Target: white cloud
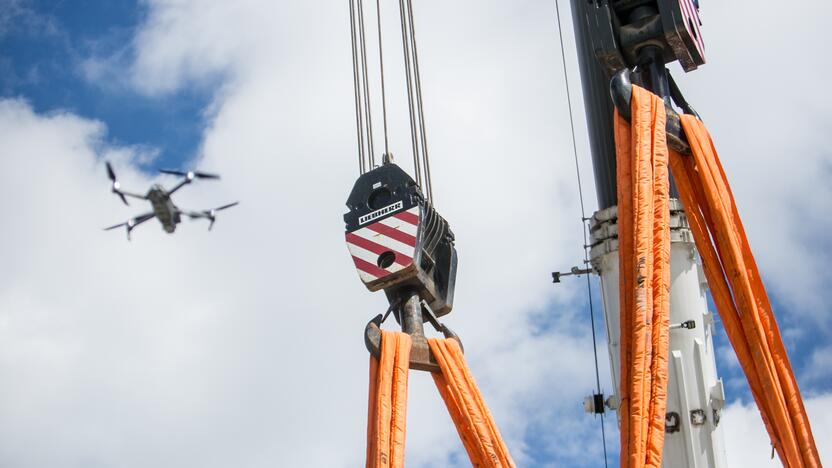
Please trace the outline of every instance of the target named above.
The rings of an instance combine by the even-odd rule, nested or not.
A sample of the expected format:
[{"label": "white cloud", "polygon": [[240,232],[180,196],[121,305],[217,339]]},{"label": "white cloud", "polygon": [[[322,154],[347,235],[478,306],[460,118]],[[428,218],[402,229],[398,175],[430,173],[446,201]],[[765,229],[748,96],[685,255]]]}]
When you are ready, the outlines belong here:
[{"label": "white cloud", "polygon": [[827,346],[818,347],[812,353],[806,366],[805,377],[808,382],[821,382],[825,379],[832,377],[832,346],[827,345]]},{"label": "white cloud", "polygon": [[[256,8],[238,4],[200,8],[178,3],[151,6],[151,20],[139,36],[140,53],[159,62],[136,62],[136,79],[156,93],[186,85],[196,76],[218,72],[231,78],[217,95],[198,166],[224,174],[221,184],[197,184],[176,195],[181,206],[199,208],[241,199],[241,205],[223,214],[210,236],[202,223],[184,223],[174,236],[166,236],[152,220],[135,231],[130,245],[121,233],[98,230],[145,210],[139,203],[126,210],[108,193],[101,158],[114,159],[125,187],[140,189],[151,182],[128,163],[140,157],[134,149],[108,147],[104,125],[66,114],[36,115],[25,103],[3,100],[0,111],[0,184],[6,200],[17,200],[5,215],[16,222],[0,243],[6,267],[0,292],[0,309],[6,311],[0,332],[0,373],[16,384],[0,388],[0,464],[17,467],[66,466],[357,466],[363,458],[367,360],[361,337],[366,321],[385,307],[383,295],[367,293],[358,281],[343,243],[343,205],[356,175],[348,34],[344,10],[304,6],[263,9],[262,1]],[[533,337],[532,313],[551,308],[571,319],[576,311],[566,308],[575,293],[565,284],[554,293],[547,277],[552,268],[573,264],[581,255],[571,157],[552,157],[551,146],[570,148],[563,125],[564,114],[549,114],[545,100],[558,97],[556,62],[540,63],[532,57],[553,52],[548,22],[534,18],[541,49],[504,68],[480,56],[462,70],[446,70],[436,42],[423,48],[427,97],[438,202],[457,235],[461,262],[455,312],[446,320],[465,340],[471,365],[518,461],[530,459],[522,441],[531,426],[548,432],[569,422],[569,439],[598,431],[594,422],[580,413],[579,402],[593,382],[588,327],[565,326]],[[450,454],[459,459],[462,447],[429,378],[414,375],[410,403],[409,462],[414,466],[447,466]],[[490,72],[504,74],[500,81],[523,80],[530,66],[550,79],[526,88],[516,103],[495,90],[490,103],[470,91],[470,81]],[[294,34],[291,43],[270,40],[252,49],[265,26],[242,27],[261,15],[274,20],[268,27],[278,36]],[[394,151],[406,162],[407,142],[401,120],[393,126]],[[460,45],[459,54],[474,54],[474,40],[488,39],[488,30],[470,25],[471,41]],[[325,35],[307,42],[311,19]],[[562,378],[583,383],[571,388],[556,384]],[[439,18],[439,10],[420,12],[420,18]],[[518,171],[509,181],[503,177],[508,164]],[[391,107],[402,110],[402,99],[391,96]],[[447,23],[439,34],[458,33]],[[503,50],[505,60],[516,61],[511,50]],[[561,437],[546,438],[556,448]],[[49,451],[35,449],[48,440]]]},{"label": "white cloud", "polygon": [[[829,327],[828,292],[832,286],[832,277],[827,271],[830,255],[829,231],[832,227],[832,190],[828,181],[832,174],[832,153],[825,141],[831,129],[827,111],[832,105],[832,96],[815,90],[822,89],[832,69],[826,61],[816,59],[823,50],[814,46],[827,28],[824,18],[832,14],[832,6],[828,2],[814,1],[806,4],[804,10],[784,9],[772,4],[761,4],[753,8],[737,2],[716,2],[703,4],[708,63],[695,73],[682,76],[684,92],[709,125],[729,177],[756,256],[767,279],[767,288],[787,307],[788,312],[801,318],[811,318]],[[786,78],[786,63],[803,64]],[[780,309],[781,317],[787,317],[786,311]],[[742,40],[737,34],[742,29]]]},{"label": "white cloud", "polygon": [[[778,458],[771,459],[771,444],[756,406],[737,403],[727,406],[724,411],[721,424],[730,429],[724,431],[726,443],[728,465],[734,468],[756,468],[781,466]],[[805,404],[820,455],[821,462],[826,463],[832,461],[832,446],[829,442],[829,435],[832,430],[832,394],[824,394],[805,399]]]},{"label": "white cloud", "polygon": [[21,33],[33,36],[53,36],[59,34],[59,28],[51,17],[37,13],[34,9],[30,0],[0,0],[0,39],[12,33]]}]

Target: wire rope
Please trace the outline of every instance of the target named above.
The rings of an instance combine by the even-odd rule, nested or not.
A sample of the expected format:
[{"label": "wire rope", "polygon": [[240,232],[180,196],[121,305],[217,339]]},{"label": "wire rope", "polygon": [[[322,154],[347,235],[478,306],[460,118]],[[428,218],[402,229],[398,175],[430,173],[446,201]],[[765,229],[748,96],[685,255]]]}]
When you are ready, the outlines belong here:
[{"label": "wire rope", "polygon": [[365,172],[364,133],[361,100],[361,84],[359,68],[359,57],[356,34],[355,7],[355,0],[349,0],[350,14],[351,42],[353,65],[354,90],[355,98],[356,126],[359,164],[359,171],[361,175]]},{"label": "wire rope", "polygon": [[[414,22],[412,0],[399,0],[399,9],[402,32],[402,47],[404,60],[410,125],[410,132],[415,181],[422,190],[426,200],[430,202],[433,198],[432,182],[428,149],[420,68]],[[359,164],[359,170],[361,174],[375,167],[375,156],[370,87],[370,81],[364,7],[364,0],[349,0],[351,39],[355,101],[356,124]],[[383,45],[383,28],[381,8],[381,0],[375,0],[380,84],[381,93],[385,162],[390,154],[388,113]]]},{"label": "wire rope", "polygon": [[[556,14],[563,69],[570,123],[572,144],[577,178],[580,204],[582,217],[581,221],[584,244],[584,257],[585,265],[589,264],[587,229],[586,223],[587,219],[586,215],[576,138],[576,136],[568,75],[559,4],[558,0],[554,0],[556,9]],[[590,275],[586,273],[586,281],[592,332],[592,340],[597,394],[601,394],[600,376],[597,349],[595,318],[592,296],[592,292]],[[602,413],[601,419],[601,428],[605,468],[608,467],[604,418]]]},{"label": "wire rope", "polygon": [[402,42],[406,76],[406,81],[411,134],[411,143],[415,178],[418,185],[423,188],[422,175],[419,154],[419,142],[416,131],[416,118],[414,100],[413,82],[409,44],[408,21],[406,17],[406,8],[403,0],[399,0],[400,14],[402,33]]},{"label": "wire rope", "polygon": [[408,16],[410,31],[411,48],[413,56],[414,72],[419,131],[421,141],[422,153],[422,157],[424,166],[425,190],[429,201],[433,202],[432,183],[427,142],[422,93],[421,80],[415,29],[414,25],[412,5],[412,0],[406,0],[408,12]]},{"label": "wire rope", "polygon": [[358,15],[359,35],[363,69],[363,81],[365,108],[365,112],[368,140],[368,155],[369,167],[371,170],[374,166],[374,149],[371,104],[369,92],[367,61],[366,54],[366,39],[364,23],[364,17],[363,0],[358,0]]},{"label": "wire rope", "polygon": [[385,87],[384,66],[382,40],[382,30],[381,13],[380,0],[376,0],[377,25],[380,73],[381,96],[382,100],[383,116],[384,141],[385,149],[385,154],[389,154],[388,130],[386,96]]}]

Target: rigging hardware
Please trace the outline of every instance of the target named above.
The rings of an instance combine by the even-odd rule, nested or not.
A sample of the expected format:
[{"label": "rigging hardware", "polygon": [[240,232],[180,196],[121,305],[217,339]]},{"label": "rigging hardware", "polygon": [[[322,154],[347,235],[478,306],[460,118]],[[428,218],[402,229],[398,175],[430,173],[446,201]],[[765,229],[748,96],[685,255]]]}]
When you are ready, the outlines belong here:
[{"label": "rigging hardware", "polygon": [[[411,290],[401,292],[399,296],[405,300],[398,299],[393,302],[388,310],[393,312],[403,331],[411,336],[412,342],[409,364],[409,368],[430,372],[440,372],[438,364],[430,351],[424,331],[424,321],[430,323],[436,331],[442,333],[445,338],[456,340],[462,350],[463,348],[461,340],[450,328],[439,322],[425,301],[420,299],[418,292]],[[370,353],[378,359],[381,353],[381,327],[386,315],[379,314],[366,324],[364,337],[365,345]]]},{"label": "rigging hardware", "polygon": [[[423,188],[428,201],[433,202],[433,192],[426,132],[419,60],[413,15],[412,0],[400,0],[400,14],[402,23],[403,41],[403,50],[405,54],[406,71],[408,75],[408,96],[410,101],[416,101],[408,106],[415,110],[416,118],[411,121],[411,129],[415,164],[417,171],[421,176],[417,179],[419,186]],[[412,80],[410,76],[411,70],[409,66],[412,62]],[[418,132],[418,140],[415,138]]]},{"label": "rigging hardware", "polygon": [[361,174],[374,167],[374,143],[369,79],[364,15],[363,0],[349,0],[350,14],[351,38],[353,61],[353,70],[356,112],[356,122],[358,137],[359,161],[359,169]]},{"label": "rigging hardware", "polygon": [[381,336],[380,325],[389,313],[393,313],[405,332],[414,339],[410,367],[438,372],[424,335],[423,323],[427,321],[448,337],[456,336],[436,318],[450,313],[452,307],[457,264],[454,236],[445,220],[432,207],[433,194],[425,124],[424,108],[412,4],[411,0],[399,0],[399,4],[410,126],[410,134],[415,180],[393,162],[388,133],[388,116],[383,49],[381,2],[376,0],[380,82],[384,130],[384,149],[381,166],[375,167],[363,4],[363,0],[350,0],[350,6],[357,137],[359,149],[359,176],[347,201],[349,212],[344,215],[347,245],[361,279],[370,291],[384,290],[390,304],[387,313],[372,319],[365,329],[365,341],[371,353],[378,356]]},{"label": "rigging hardware", "polygon": [[[433,202],[433,190],[427,139],[420,67],[415,33],[412,0],[399,0],[399,12],[402,36],[402,48],[404,59],[414,177],[417,184],[422,190],[427,201]],[[372,88],[370,81],[366,33],[364,17],[364,0],[350,0],[349,4],[355,102],[355,113],[359,166],[359,173],[363,174],[376,167],[371,101]],[[384,151],[381,156],[382,161],[391,153],[388,126],[387,86],[384,60],[383,27],[380,0],[375,1],[375,16],[378,42],[378,67],[384,141]]]},{"label": "rigging hardware", "polygon": [[[631,74],[630,70],[625,68],[616,73],[610,81],[610,94],[613,102],[620,115],[627,121],[630,122],[630,102],[632,98],[632,89]],[[665,99],[666,121],[666,135],[668,147],[682,154],[691,155],[691,150],[681,126],[679,115]],[[687,104],[682,96],[681,100]],[[690,106],[686,106],[691,110]]]},{"label": "rigging hardware", "polygon": [[439,322],[438,318],[449,313],[452,307],[457,266],[454,236],[447,223],[425,199],[416,182],[391,160],[388,154],[383,165],[359,177],[347,201],[349,212],[344,215],[347,245],[361,280],[370,291],[384,290],[390,304],[387,312],[372,319],[365,328],[365,344],[372,355],[379,357],[381,344],[381,325],[391,311],[404,331],[412,337],[410,368],[438,373],[439,368],[430,350],[425,336],[423,323],[427,321],[447,338],[460,339],[448,327]]},{"label": "rigging hardware", "polygon": [[360,71],[361,56],[359,50],[355,12],[355,0],[350,0],[350,17],[351,39],[351,47],[353,66],[354,92],[355,102],[356,124],[359,165],[359,175],[365,173],[365,160],[364,135],[365,137],[363,106],[362,99],[362,88],[361,79],[362,75]]},{"label": "rigging hardware", "polygon": [[381,9],[380,0],[376,0],[376,10],[377,24],[378,40],[380,79],[381,93],[383,116],[384,146],[385,150],[384,155],[389,154],[388,122],[387,119],[387,105],[385,85],[383,47],[382,32]]},{"label": "rigging hardware", "polygon": [[400,299],[401,290],[415,290],[439,317],[449,313],[452,307],[457,264],[454,236],[447,223],[426,200],[413,179],[394,163],[387,163],[359,177],[347,201],[349,212],[344,215],[347,244],[361,279],[370,291],[384,289],[390,302]]},{"label": "rigging hardware", "polygon": [[[679,59],[687,72],[704,63],[698,17],[698,3],[685,0],[572,0],[571,4],[596,187],[600,209],[594,216],[593,239],[602,241],[592,246],[592,263],[601,277],[601,291],[607,325],[611,373],[615,383],[623,376],[622,363],[626,347],[620,325],[624,305],[619,302],[619,279],[623,272],[618,256],[619,244],[616,208],[618,201],[616,144],[613,134],[622,121],[613,119],[615,106],[624,120],[629,121],[630,95],[637,92],[630,81],[661,96],[667,109],[672,110],[672,102],[680,109],[667,114],[666,136],[670,147],[678,153],[687,153],[687,140],[680,130],[677,112],[696,115],[684,99],[666,68],[666,64]],[[701,321],[695,328],[670,333],[666,419],[667,436],[663,442],[664,466],[706,466],[716,468],[726,466],[722,431],[712,424],[694,427],[686,419],[693,408],[716,409],[716,399],[701,392],[701,383],[706,388],[717,388],[720,382],[714,361],[712,337]],[[699,294],[702,288],[701,267],[697,265],[692,234],[680,205],[675,213],[672,199],[670,206],[671,252],[671,323],[702,320],[708,305]],[[665,27],[668,6],[688,11],[691,29],[681,30],[685,24],[683,15],[671,15],[676,22],[674,27]],[[666,38],[688,34],[700,44],[680,42],[685,50],[674,49]],[[614,79],[628,78],[617,94],[612,76],[629,68]],[[670,197],[680,196],[671,178]],[[700,63],[683,63],[698,53]],[[624,408],[618,411],[622,420],[631,416]],[[682,223],[674,230],[674,219]]]},{"label": "rigging hardware", "polygon": [[645,47],[651,46],[662,59],[662,64],[678,60],[686,71],[692,71],[705,63],[704,46],[700,29],[701,24],[698,7],[692,0],[600,0],[589,3],[586,13],[595,54],[599,62],[609,75],[623,68],[631,68],[642,62],[640,57]]}]

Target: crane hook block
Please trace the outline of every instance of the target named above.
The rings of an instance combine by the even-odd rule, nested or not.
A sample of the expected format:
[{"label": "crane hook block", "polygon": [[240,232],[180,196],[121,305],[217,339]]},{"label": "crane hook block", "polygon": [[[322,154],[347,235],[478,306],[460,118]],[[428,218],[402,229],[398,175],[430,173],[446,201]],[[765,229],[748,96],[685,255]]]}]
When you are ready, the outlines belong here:
[{"label": "crane hook block", "polygon": [[437,317],[445,315],[452,309],[457,263],[454,236],[447,223],[426,200],[416,182],[396,164],[388,163],[359,176],[346,203],[350,211],[343,216],[346,226],[346,243],[361,280],[370,291],[384,290],[392,304],[403,290],[418,291],[420,298],[427,302]]}]

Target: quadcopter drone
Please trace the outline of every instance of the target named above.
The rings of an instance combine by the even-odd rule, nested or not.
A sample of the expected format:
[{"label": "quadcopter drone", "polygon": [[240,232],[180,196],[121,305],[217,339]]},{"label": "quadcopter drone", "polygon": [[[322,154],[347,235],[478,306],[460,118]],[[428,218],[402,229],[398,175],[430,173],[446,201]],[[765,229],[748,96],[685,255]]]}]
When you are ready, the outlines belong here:
[{"label": "quadcopter drone", "polygon": [[135,227],[153,218],[157,218],[167,233],[173,233],[180,222],[182,214],[192,219],[206,219],[210,221],[208,228],[209,232],[215,223],[217,212],[237,205],[240,202],[235,202],[211,209],[199,211],[188,211],[182,210],[175,205],[171,199],[171,195],[181,188],[191,183],[196,179],[219,179],[218,175],[195,171],[181,172],[183,171],[161,169],[161,173],[179,176],[183,178],[179,183],[169,190],[158,184],[153,184],[145,196],[122,190],[110,163],[106,162],[107,173],[111,183],[111,191],[123,201],[125,205],[129,205],[126,197],[130,197],[150,201],[153,211],[135,217],[125,222],[108,227],[103,230],[110,230],[122,227],[126,228],[128,241],[130,240],[131,232]]}]

